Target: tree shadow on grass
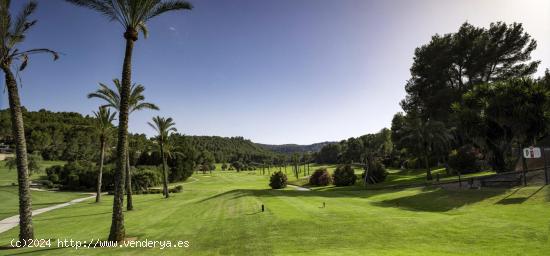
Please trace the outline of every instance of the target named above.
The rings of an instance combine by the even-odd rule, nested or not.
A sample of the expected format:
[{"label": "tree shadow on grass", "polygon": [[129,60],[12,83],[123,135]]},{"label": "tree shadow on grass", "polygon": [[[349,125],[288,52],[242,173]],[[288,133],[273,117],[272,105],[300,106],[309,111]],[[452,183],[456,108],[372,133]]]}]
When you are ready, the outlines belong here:
[{"label": "tree shadow on grass", "polygon": [[541,187],[532,193],[526,196],[522,197],[511,197],[513,196],[518,192],[525,188],[523,188],[523,187],[515,189],[514,191],[502,199],[495,203],[498,204],[504,205],[515,204],[520,204],[526,201],[538,193],[545,188],[545,186],[541,186]]},{"label": "tree shadow on grass", "polygon": [[[423,188],[418,193],[411,195],[382,201],[368,202],[375,206],[399,208],[412,211],[439,212],[446,212],[467,205],[476,203],[506,193],[508,189],[492,188],[487,188],[479,190],[448,190],[437,188]],[[374,191],[356,190],[340,190],[336,189],[321,191],[274,190],[266,189],[240,189],[232,190],[221,193],[195,201],[195,203],[200,203],[216,199],[230,200],[250,196],[259,198],[274,197],[315,197],[338,198],[367,198],[387,193],[398,192],[402,190],[378,190]]]},{"label": "tree shadow on grass", "polygon": [[367,198],[378,195],[385,192],[394,192],[397,190],[389,190],[385,191],[381,190],[371,191],[352,189],[353,190],[337,189],[331,189],[319,191],[317,190],[304,191],[296,190],[285,190],[263,189],[236,189],[217,194],[195,201],[195,203],[200,203],[220,198],[227,200],[237,199],[242,197],[251,196],[260,198],[273,197],[315,197],[338,198]]},{"label": "tree shadow on grass", "polygon": [[433,189],[426,192],[404,197],[372,203],[375,205],[385,207],[390,207],[403,209],[413,211],[438,212],[445,212],[467,205],[479,202],[506,192],[506,189],[495,189],[473,190],[450,191],[442,189]]}]

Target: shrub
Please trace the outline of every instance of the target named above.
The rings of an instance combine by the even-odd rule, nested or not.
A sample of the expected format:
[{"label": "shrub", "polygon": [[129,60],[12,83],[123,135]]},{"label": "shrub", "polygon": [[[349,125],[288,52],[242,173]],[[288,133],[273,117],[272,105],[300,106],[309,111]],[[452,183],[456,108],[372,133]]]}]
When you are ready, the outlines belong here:
[{"label": "shrub", "polygon": [[[86,161],[73,161],[61,166],[53,166],[46,169],[46,173],[49,181],[50,181],[54,184],[59,184],[61,189],[70,190],[93,190],[97,182],[97,171],[95,166],[93,163]],[[103,182],[107,183],[112,183],[112,180],[110,182],[107,180],[112,179],[111,175],[104,173],[103,178]]]},{"label": "shrub", "polygon": [[239,172],[242,168],[243,170],[244,165],[240,161],[236,161],[232,163],[231,162],[231,167],[232,167]]},{"label": "shrub", "polygon": [[285,188],[287,184],[287,178],[286,174],[280,171],[277,171],[272,174],[270,178],[270,184],[269,182],[270,187],[274,189],[278,189]]},{"label": "shrub", "polygon": [[347,186],[354,185],[356,181],[357,177],[354,172],[353,168],[349,165],[343,165],[337,167],[333,175],[333,184],[336,186]]},{"label": "shrub", "polygon": [[146,190],[151,187],[161,184],[162,179],[161,172],[156,168],[147,167],[149,168],[142,167],[137,168],[132,168],[132,190],[138,193]]},{"label": "shrub", "polygon": [[186,181],[189,177],[193,175],[193,171],[196,167],[195,168],[195,163],[186,158],[182,157],[175,157],[177,158],[171,160],[169,172],[169,181],[172,182]]},{"label": "shrub", "polygon": [[[371,183],[376,183],[383,182],[388,174],[386,170],[384,165],[380,162],[379,161],[375,161],[372,165],[369,170],[369,175],[370,177],[368,182]],[[366,179],[365,178],[366,173],[364,171],[361,176],[362,180]]]},{"label": "shrub", "polygon": [[[42,158],[39,154],[29,154],[27,160],[28,169],[30,173],[34,173],[40,170],[40,163],[43,159]],[[17,168],[16,162],[16,158],[14,157],[9,157],[5,159],[5,165],[8,169],[12,170]]]},{"label": "shrub", "polygon": [[226,171],[228,169],[228,165],[225,163],[223,163],[221,167],[222,171]]},{"label": "shrub", "polygon": [[458,150],[453,150],[449,155],[449,159],[448,163],[450,168],[455,172],[459,171],[460,173],[464,174],[478,172],[481,170],[480,166],[477,162],[479,153],[477,151],[474,147],[469,145],[461,146]]},{"label": "shrub", "polygon": [[42,180],[41,179],[40,184],[43,186],[47,188],[53,188],[55,187],[53,182],[49,180]]},{"label": "shrub", "polygon": [[310,185],[319,186],[324,186],[328,185],[332,183],[332,177],[331,175],[326,168],[321,168],[316,170],[315,170],[313,174],[310,176],[309,183]]},{"label": "shrub", "polygon": [[425,167],[424,165],[423,167],[421,161],[418,160],[420,159],[414,158],[410,159],[407,159],[403,164],[403,166],[407,169],[417,169]]},{"label": "shrub", "polygon": [[179,193],[183,191],[183,186],[181,185],[177,185],[176,187],[172,188],[169,189],[169,192],[172,193]]},{"label": "shrub", "polygon": [[143,193],[145,194],[159,194],[163,193],[163,189],[161,188],[150,188],[146,190],[147,191]]},{"label": "shrub", "polygon": [[[54,186],[58,185],[63,190],[84,190],[91,191],[96,190],[98,170],[99,167],[90,162],[84,161],[73,161],[61,166],[53,166],[46,169],[47,178]],[[149,187],[159,185],[161,182],[161,173],[154,167],[149,167],[145,168],[142,167],[138,168],[132,168],[132,188],[137,194],[145,190]],[[106,191],[114,189],[114,171],[112,165],[105,165],[103,170],[102,181],[102,190]]]}]

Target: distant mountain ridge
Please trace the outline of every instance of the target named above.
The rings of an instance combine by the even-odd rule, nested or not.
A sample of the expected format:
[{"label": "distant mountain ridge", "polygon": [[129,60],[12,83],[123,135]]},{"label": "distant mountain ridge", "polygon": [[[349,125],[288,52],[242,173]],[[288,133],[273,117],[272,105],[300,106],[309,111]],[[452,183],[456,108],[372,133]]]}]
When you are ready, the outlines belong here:
[{"label": "distant mountain ridge", "polygon": [[298,153],[314,152],[318,152],[322,149],[321,148],[327,145],[336,143],[338,142],[327,142],[329,141],[324,142],[316,143],[308,145],[288,144],[277,145],[256,143],[256,146],[257,145],[263,148],[274,152],[287,154]]}]

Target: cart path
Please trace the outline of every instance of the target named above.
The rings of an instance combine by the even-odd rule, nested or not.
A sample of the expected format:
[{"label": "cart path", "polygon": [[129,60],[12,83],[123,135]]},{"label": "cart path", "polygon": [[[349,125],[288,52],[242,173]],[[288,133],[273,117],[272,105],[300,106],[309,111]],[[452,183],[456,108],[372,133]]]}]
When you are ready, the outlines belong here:
[{"label": "cart path", "polygon": [[[86,197],[75,199],[65,203],[54,205],[48,207],[37,209],[32,211],[32,216],[35,216],[45,212],[51,211],[56,209],[61,208],[68,206],[96,197],[95,193],[94,195]],[[19,215],[15,215],[10,217],[0,220],[0,233],[2,233],[11,229],[19,225]]]},{"label": "cart path", "polygon": [[296,190],[301,191],[310,191],[310,189],[308,188],[298,186],[292,185],[286,185],[293,188]]}]

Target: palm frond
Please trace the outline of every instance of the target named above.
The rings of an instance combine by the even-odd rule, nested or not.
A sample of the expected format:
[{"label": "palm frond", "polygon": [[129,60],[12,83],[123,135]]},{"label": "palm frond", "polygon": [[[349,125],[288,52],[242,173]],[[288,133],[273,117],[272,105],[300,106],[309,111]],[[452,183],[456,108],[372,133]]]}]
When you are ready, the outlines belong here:
[{"label": "palm frond", "polygon": [[119,22],[126,30],[131,29],[138,32],[141,32],[146,39],[148,35],[148,31],[145,23],[149,20],[159,15],[170,11],[185,10],[191,10],[192,6],[189,2],[181,0],[172,0],[168,1],[154,0],[65,0],[68,2],[77,6],[84,7],[98,12],[107,17],[112,21],[115,20]]},{"label": "palm frond", "polygon": [[145,20],[148,20],[157,16],[164,13],[171,11],[186,10],[190,10],[193,8],[192,4],[186,1],[180,0],[174,0],[170,1],[166,1],[156,4],[154,8],[150,10]]},{"label": "palm frond", "polygon": [[14,45],[23,41],[25,36],[24,37],[24,32],[28,30],[32,26],[37,22],[35,21],[28,21],[29,16],[36,10],[37,4],[35,1],[31,1],[25,5],[25,6],[17,16],[16,20],[14,24],[10,29],[9,34],[10,34],[9,39],[7,46],[10,48],[14,46]]},{"label": "palm frond", "polygon": [[159,107],[152,103],[150,103],[144,102],[146,103],[141,103],[137,105],[136,104],[133,108],[134,111],[137,110],[149,109],[154,110],[159,110]]},{"label": "palm frond", "polygon": [[144,22],[140,22],[142,23],[139,23],[137,31],[142,33],[145,40],[146,38],[147,40],[149,33],[148,29],[145,23]]},{"label": "palm frond", "polygon": [[55,51],[45,48],[40,48],[38,49],[33,49],[20,52],[14,52],[12,55],[13,58],[15,58],[19,57],[23,55],[38,54],[43,53],[47,53],[52,55],[54,61],[58,59],[59,59],[59,53]]},{"label": "palm frond", "polygon": [[[108,103],[106,105],[113,108],[118,111],[120,110],[120,96],[122,88],[121,83],[119,79],[113,79],[113,83],[115,86],[116,90],[110,88],[106,85],[100,82],[100,89],[92,93],[88,94],[88,98],[99,98],[104,100]],[[146,97],[142,94],[145,90],[145,87],[140,84],[133,84],[130,89],[129,102],[129,112],[131,113],[138,110],[148,109],[155,110],[160,109],[154,103],[144,102]]]},{"label": "palm frond", "polygon": [[158,132],[158,135],[157,140],[161,143],[165,143],[171,132],[177,132],[177,130],[175,127],[175,123],[174,123],[172,118],[165,118],[158,116],[155,117],[153,117],[153,123],[149,122],[148,123],[150,126]]},{"label": "palm frond", "polygon": [[100,87],[101,88],[94,92],[87,95],[88,98],[96,98],[103,99],[107,104],[103,106],[107,106],[119,111],[120,101],[117,93],[111,89],[106,85],[101,83],[99,83]]},{"label": "palm frond", "polygon": [[119,22],[123,25],[125,25],[123,18],[114,6],[113,1],[105,0],[66,0],[66,2],[79,6],[88,8],[97,11],[108,18],[111,21],[115,21],[115,20]]}]

